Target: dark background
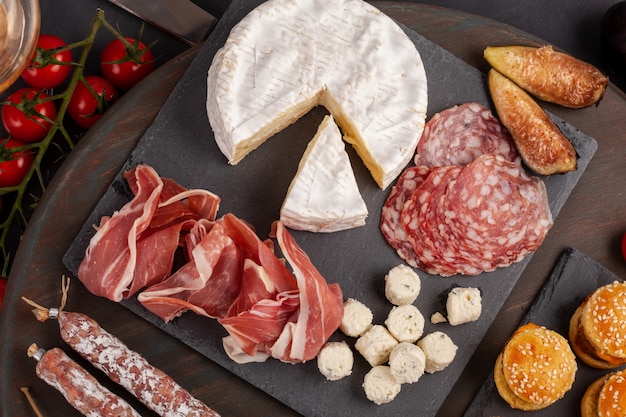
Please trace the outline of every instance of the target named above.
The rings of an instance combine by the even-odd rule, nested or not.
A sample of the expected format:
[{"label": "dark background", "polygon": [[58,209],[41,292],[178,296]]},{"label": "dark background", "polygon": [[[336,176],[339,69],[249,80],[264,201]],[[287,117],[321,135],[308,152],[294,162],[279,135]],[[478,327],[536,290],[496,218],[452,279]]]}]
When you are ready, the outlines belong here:
[{"label": "dark background", "polygon": [[[528,32],[579,58],[589,62],[606,71],[601,55],[600,35],[602,18],[609,7],[619,1],[613,0],[428,0],[421,3],[457,9],[497,20]],[[104,9],[111,22],[120,24],[121,29],[132,28],[136,19],[127,13],[103,0],[41,0],[42,18],[42,31],[57,34],[70,40],[80,40],[88,30],[95,9],[99,7]],[[163,63],[184,50],[187,46],[155,31],[147,30],[146,36],[156,35],[160,40],[155,48]],[[193,0],[198,6],[219,17],[226,10],[230,2],[226,0]]]}]

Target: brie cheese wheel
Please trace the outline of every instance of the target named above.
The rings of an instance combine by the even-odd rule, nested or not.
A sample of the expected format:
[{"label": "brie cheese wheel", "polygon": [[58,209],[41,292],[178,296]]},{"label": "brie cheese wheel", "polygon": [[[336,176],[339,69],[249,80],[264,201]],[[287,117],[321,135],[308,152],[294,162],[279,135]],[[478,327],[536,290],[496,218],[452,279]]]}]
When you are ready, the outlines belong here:
[{"label": "brie cheese wheel", "polygon": [[344,138],[353,145],[379,187],[384,189],[396,178],[412,157],[424,127],[427,105],[427,80],[422,60],[413,42],[393,20],[374,7],[361,0],[269,0],[254,9],[233,27],[225,44],[215,55],[208,71],[207,84],[207,114],[218,146],[231,164],[236,164],[270,137],[297,120],[316,105],[322,105],[328,109],[344,132]]},{"label": "brie cheese wheel", "polygon": [[364,225],[368,212],[366,205],[361,196],[340,131],[331,116],[326,116],[313,139],[308,145],[299,165],[298,170],[291,183],[280,212],[280,219],[289,228],[317,232],[334,232]]}]

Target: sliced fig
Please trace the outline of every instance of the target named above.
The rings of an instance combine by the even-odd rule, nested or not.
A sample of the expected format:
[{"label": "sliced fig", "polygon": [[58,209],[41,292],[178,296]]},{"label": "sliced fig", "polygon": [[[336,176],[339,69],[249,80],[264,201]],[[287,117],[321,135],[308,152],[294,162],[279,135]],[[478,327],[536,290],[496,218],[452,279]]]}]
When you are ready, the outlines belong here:
[{"label": "sliced fig", "polygon": [[574,171],[577,167],[576,152],[572,145],[548,115],[531,96],[510,80],[492,68],[488,77],[489,90],[497,113],[503,125],[508,129],[525,164],[532,170],[541,175],[549,175]]},{"label": "sliced fig", "polygon": [[539,99],[571,108],[580,108],[589,106],[596,103],[603,97],[609,78],[592,65],[565,53],[554,50],[552,46],[547,45],[542,47],[520,46],[503,46],[497,47],[489,46],[484,51],[484,57],[491,66],[530,94]]}]

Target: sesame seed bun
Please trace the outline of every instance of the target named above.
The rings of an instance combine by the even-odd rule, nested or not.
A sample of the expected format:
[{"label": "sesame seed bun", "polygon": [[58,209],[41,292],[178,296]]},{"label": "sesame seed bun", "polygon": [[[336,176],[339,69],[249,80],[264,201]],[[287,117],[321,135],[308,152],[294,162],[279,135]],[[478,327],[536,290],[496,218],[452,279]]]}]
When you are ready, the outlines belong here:
[{"label": "sesame seed bun", "polygon": [[494,369],[494,380],[500,396],[513,408],[528,411],[534,411],[546,408],[563,397],[572,387],[577,369],[576,357],[572,351],[566,338],[554,331],[534,324],[527,324],[519,328],[508,341],[497,359]]},{"label": "sesame seed bun", "polygon": [[610,284],[600,287],[586,298],[576,310],[570,321],[569,336],[570,342],[575,353],[585,364],[598,369],[612,369],[626,363],[626,283],[617,281]]},{"label": "sesame seed bun", "polygon": [[599,378],[591,384],[590,384],[582,398],[581,403],[581,417],[623,417],[626,413],[626,370],[611,372]]}]

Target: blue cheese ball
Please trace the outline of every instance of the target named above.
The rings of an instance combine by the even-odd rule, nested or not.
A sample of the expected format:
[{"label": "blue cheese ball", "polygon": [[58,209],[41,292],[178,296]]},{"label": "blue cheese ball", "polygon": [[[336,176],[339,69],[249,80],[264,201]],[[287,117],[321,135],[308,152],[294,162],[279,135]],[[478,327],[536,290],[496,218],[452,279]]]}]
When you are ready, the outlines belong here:
[{"label": "blue cheese ball", "polygon": [[364,333],[372,326],[373,318],[373,312],[365,305],[356,299],[350,298],[344,302],[344,312],[340,326],[340,330],[346,335],[350,337],[359,337]]},{"label": "blue cheese ball", "polygon": [[354,362],[354,357],[352,351],[346,342],[343,341],[339,342],[327,342],[322,348],[318,354],[317,359],[318,369],[328,380],[333,381],[339,380],[351,374]]},{"label": "blue cheese ball", "polygon": [[417,345],[421,348],[425,355],[426,360],[425,371],[428,373],[434,373],[443,370],[454,360],[458,348],[447,334],[440,331],[436,331],[427,335],[417,342]]},{"label": "blue cheese ball", "polygon": [[411,304],[396,306],[390,311],[386,320],[385,324],[390,333],[400,342],[409,342],[414,343],[422,336],[425,323],[425,319],[417,307]]},{"label": "blue cheese ball", "polygon": [[398,342],[384,326],[380,325],[373,325],[370,329],[365,332],[362,336],[358,338],[355,344],[356,349],[367,361],[373,367],[384,363],[388,361],[391,352]]},{"label": "blue cheese ball", "polygon": [[418,381],[425,371],[426,360],[425,355],[421,348],[415,344],[406,342],[401,342],[394,348],[390,354],[389,361],[389,366],[392,374],[397,382],[402,384],[407,383],[413,383]]},{"label": "blue cheese ball", "polygon": [[417,298],[421,290],[421,281],[415,270],[404,264],[400,264],[389,271],[385,277],[385,296],[391,303],[397,306],[401,305],[412,304]]},{"label": "blue cheese ball", "polygon": [[362,386],[368,399],[378,405],[381,405],[393,401],[399,393],[401,389],[401,384],[397,382],[391,373],[390,367],[385,365],[379,365],[372,368],[365,376]]},{"label": "blue cheese ball", "polygon": [[449,323],[454,326],[475,321],[480,317],[482,308],[482,302],[480,290],[477,288],[470,288],[454,287],[449,293],[447,297],[446,304],[447,318]]}]

